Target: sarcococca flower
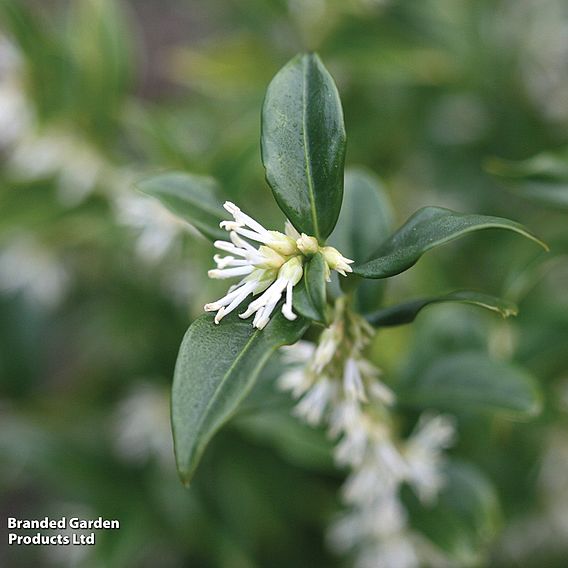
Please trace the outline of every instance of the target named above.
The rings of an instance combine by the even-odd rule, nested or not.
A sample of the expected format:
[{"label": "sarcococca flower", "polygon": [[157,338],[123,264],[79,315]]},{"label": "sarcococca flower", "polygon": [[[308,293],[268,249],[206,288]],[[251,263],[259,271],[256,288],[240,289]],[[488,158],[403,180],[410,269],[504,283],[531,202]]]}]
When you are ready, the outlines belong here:
[{"label": "sarcococca flower", "polygon": [[[214,243],[215,247],[227,253],[227,256],[214,255],[217,268],[209,271],[209,277],[219,279],[242,277],[239,283],[230,287],[228,293],[217,301],[205,305],[205,311],[216,311],[215,323],[219,323],[223,317],[233,311],[251,295],[259,297],[251,302],[245,312],[239,316],[246,319],[254,314],[253,326],[261,330],[266,326],[279,301],[285,294],[285,301],[281,309],[284,316],[291,321],[297,317],[292,308],[293,288],[302,279],[304,261],[310,256],[318,252],[322,253],[326,262],[328,271],[335,270],[344,275],[352,270],[350,265],[353,261],[344,257],[333,247],[320,247],[316,238],[304,234],[300,235],[290,223],[286,223],[285,233],[267,230],[258,222],[241,211],[237,206],[230,202],[225,202],[224,207],[233,217],[234,221],[223,221],[219,226],[229,232],[229,241],[218,240]],[[249,241],[262,244],[256,249]]]}]

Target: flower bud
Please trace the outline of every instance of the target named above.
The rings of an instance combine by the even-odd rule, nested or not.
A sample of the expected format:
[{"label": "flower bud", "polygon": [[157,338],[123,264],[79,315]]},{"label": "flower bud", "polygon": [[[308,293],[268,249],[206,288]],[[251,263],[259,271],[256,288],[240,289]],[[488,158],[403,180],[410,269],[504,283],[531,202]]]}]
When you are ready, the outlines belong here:
[{"label": "flower bud", "polygon": [[296,240],[296,244],[299,250],[305,255],[312,255],[318,252],[319,246],[317,239],[314,237],[309,236],[302,232],[301,237]]}]

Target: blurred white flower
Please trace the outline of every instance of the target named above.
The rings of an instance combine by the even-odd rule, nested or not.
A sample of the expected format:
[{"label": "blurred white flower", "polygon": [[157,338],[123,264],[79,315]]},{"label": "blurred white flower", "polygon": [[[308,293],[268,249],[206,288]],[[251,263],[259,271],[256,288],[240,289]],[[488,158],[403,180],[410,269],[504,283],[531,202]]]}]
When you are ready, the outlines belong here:
[{"label": "blurred white flower", "polygon": [[294,414],[306,421],[310,425],[315,426],[321,423],[325,412],[330,404],[334,394],[334,386],[327,378],[323,377],[305,394],[297,405],[294,410]]},{"label": "blurred white flower", "polygon": [[13,238],[4,245],[0,251],[0,292],[21,291],[32,300],[46,307],[53,307],[61,301],[70,283],[70,274],[63,264],[52,251],[43,246],[30,234],[23,234]]},{"label": "blurred white flower", "polygon": [[57,178],[59,195],[62,205],[73,206],[79,203],[96,188],[98,183],[106,184],[111,168],[103,157],[89,144],[66,129],[53,127],[46,129],[31,126],[13,146],[8,158],[7,165],[8,173],[16,180],[33,180],[53,176]]},{"label": "blurred white flower", "polygon": [[[379,380],[380,371],[362,355],[375,331],[360,317],[346,309],[345,299],[339,299],[335,306],[333,323],[321,333],[317,346],[302,342],[284,350],[284,361],[292,366],[281,376],[278,384],[281,389],[290,391],[299,401],[293,412],[313,426],[326,421],[330,436],[337,440],[334,456],[338,465],[350,467],[350,471],[341,492],[348,510],[333,523],[329,531],[330,546],[339,552],[355,552],[355,565],[364,568],[419,568],[427,555],[431,557],[433,546],[425,547],[423,539],[408,527],[406,511],[399,497],[401,485],[409,483],[425,503],[431,502],[443,486],[444,451],[452,442],[455,434],[453,424],[447,417],[432,415],[422,416],[412,434],[405,440],[399,439],[394,432],[389,408],[395,401],[394,393]],[[443,557],[435,550],[437,559],[432,565],[443,565]]]},{"label": "blurred white flower", "polygon": [[17,49],[5,38],[0,35],[0,149],[8,147],[21,137],[24,132],[29,128],[32,118],[30,108],[24,94],[21,83],[20,74],[21,63]]},{"label": "blurred white flower", "polygon": [[126,461],[133,463],[142,463],[152,458],[156,458],[164,467],[173,468],[173,444],[171,436],[169,405],[169,395],[167,391],[147,383],[142,383],[135,386],[119,404],[115,413],[113,435],[115,449],[118,455]]},{"label": "blurred white flower", "polygon": [[136,229],[137,237],[135,248],[138,256],[143,260],[149,263],[155,263],[161,260],[170,252],[180,248],[182,236],[186,233],[198,234],[196,230],[171,213],[154,199],[140,194],[133,193],[119,196],[114,200],[116,217],[119,223]]},{"label": "blurred white flower", "polygon": [[406,442],[404,452],[404,456],[408,466],[408,481],[414,488],[422,501],[428,503],[434,500],[444,484],[444,478],[441,472],[443,464],[445,460],[443,452],[453,444],[455,437],[455,428],[454,421],[448,416],[426,414],[421,416],[416,428]]},{"label": "blurred white flower", "polygon": [[507,0],[500,5],[494,21],[502,47],[509,51],[513,50],[517,56],[521,80],[537,111],[547,120],[565,126],[568,121],[568,107],[566,103],[568,96],[568,76],[566,72],[566,63],[568,55],[568,4],[563,0]]}]

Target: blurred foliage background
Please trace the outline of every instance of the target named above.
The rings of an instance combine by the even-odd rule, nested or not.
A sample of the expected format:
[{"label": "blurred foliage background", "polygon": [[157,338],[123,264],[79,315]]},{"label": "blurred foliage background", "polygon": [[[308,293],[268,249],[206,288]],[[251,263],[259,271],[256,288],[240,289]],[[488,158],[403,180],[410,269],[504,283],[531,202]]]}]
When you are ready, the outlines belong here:
[{"label": "blurred foliage background", "polygon": [[[11,547],[0,552],[9,566],[322,567],[350,565],[325,545],[325,527],[341,508],[336,494],[345,473],[334,469],[325,435],[302,425],[289,416],[290,401],[271,386],[280,366],[275,360],[239,415],[214,441],[189,492],[175,474],[169,425],[168,392],[179,341],[188,324],[219,291],[206,277],[212,251],[199,236],[131,186],[148,171],[179,169],[215,176],[231,198],[275,227],[283,221],[264,182],[258,142],[260,107],[269,78],[296,52],[316,48],[334,76],[342,97],[348,134],[347,164],[363,166],[378,174],[393,203],[398,225],[420,205],[441,205],[461,211],[507,216],[528,225],[553,246],[546,259],[522,240],[489,231],[426,256],[413,270],[392,280],[384,303],[466,287],[518,300],[521,315],[505,322],[465,306],[431,307],[413,325],[379,332],[371,354],[393,388],[416,376],[430,361],[471,350],[517,363],[539,379],[545,409],[533,422],[515,423],[501,417],[458,412],[459,441],[450,453],[473,469],[484,497],[458,519],[439,511],[442,537],[431,537],[450,554],[452,566],[564,567],[568,551],[568,213],[555,201],[535,204],[494,176],[497,158],[514,161],[568,145],[568,4],[556,0],[0,0],[0,509],[3,517],[37,518],[62,515],[119,518],[121,531],[99,533],[96,548]],[[414,411],[402,408],[401,422]]]}]

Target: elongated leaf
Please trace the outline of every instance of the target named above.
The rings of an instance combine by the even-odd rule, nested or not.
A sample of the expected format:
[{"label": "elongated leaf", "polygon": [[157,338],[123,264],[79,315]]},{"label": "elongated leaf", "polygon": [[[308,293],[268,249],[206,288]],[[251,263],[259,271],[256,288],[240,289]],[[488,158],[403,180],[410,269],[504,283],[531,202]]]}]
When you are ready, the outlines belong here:
[{"label": "elongated leaf", "polygon": [[438,303],[453,302],[475,305],[498,313],[503,317],[508,317],[513,315],[517,315],[518,310],[515,304],[507,300],[473,291],[457,291],[445,295],[418,299],[382,309],[375,312],[367,316],[367,320],[373,325],[379,327],[383,327],[401,325],[411,323],[417,316],[421,310],[430,305]]},{"label": "elongated leaf", "polygon": [[226,238],[226,232],[219,227],[219,223],[227,217],[217,197],[219,190],[217,183],[213,178],[180,172],[166,172],[144,179],[137,183],[137,188],[143,192],[158,199],[167,209],[196,228],[205,236],[213,240]]},{"label": "elongated leaf", "polygon": [[343,173],[346,139],[341,105],[338,93],[332,78],[316,54],[304,54],[297,56],[278,72],[268,87],[262,111],[261,151],[267,180],[280,207],[297,229],[322,240],[328,237],[334,228],[340,212],[343,193]]},{"label": "elongated leaf", "polygon": [[296,312],[306,318],[316,321],[320,321],[321,315],[313,304],[307,288],[305,279],[304,278],[294,287],[293,298],[293,305]]},{"label": "elongated leaf", "polygon": [[172,392],[172,421],[175,449],[178,471],[185,484],[189,483],[205,447],[217,430],[230,418],[253,385],[260,371],[271,353],[278,347],[296,342],[307,328],[307,322],[301,317],[292,322],[286,319],[278,312],[263,330],[255,330],[249,321],[243,321],[234,314],[224,319],[220,325],[215,325],[211,315],[205,315],[197,319],[189,328],[181,345],[175,370]]},{"label": "elongated leaf", "polygon": [[505,187],[521,197],[545,205],[564,210],[568,210],[568,152],[566,148],[559,151],[542,153],[526,160],[516,162],[507,160],[493,159],[486,164],[486,169],[492,174],[502,179]]},{"label": "elongated leaf", "polygon": [[520,234],[536,242],[547,249],[547,245],[540,240],[519,223],[503,218],[479,215],[460,214],[444,208],[434,207],[425,207],[416,212],[401,228],[382,244],[371,260],[354,268],[355,273],[368,278],[384,278],[398,274],[412,267],[424,253],[431,249],[456,239],[470,232],[487,229],[507,229]]},{"label": "elongated leaf", "polygon": [[505,287],[508,296],[518,302],[521,300],[550,273],[568,265],[568,243],[563,243],[560,241],[554,241],[550,243],[553,254],[549,255],[543,253],[536,255],[523,265],[518,267],[509,274]]},{"label": "elongated leaf", "polygon": [[[392,233],[394,217],[391,202],[379,179],[369,171],[363,168],[355,167],[346,170],[345,181],[344,199],[338,222],[330,238],[330,243],[339,250],[342,254],[358,263],[366,261],[377,248],[377,243],[381,243]],[[380,306],[386,286],[386,281],[380,280],[359,279],[355,295],[355,300],[358,310],[363,313],[370,312]],[[344,280],[339,281],[344,284]]]},{"label": "elongated leaf", "polygon": [[530,179],[534,181],[561,180],[568,182],[568,146],[558,151],[543,152],[525,160],[516,161],[493,158],[486,163],[486,168],[490,173],[504,177],[523,179]]},{"label": "elongated leaf", "polygon": [[541,396],[536,380],[524,370],[506,362],[491,359],[484,352],[464,352],[441,357],[423,372],[418,374],[412,382],[399,395],[400,401],[420,407],[431,407],[444,410],[478,412],[503,415],[511,418],[526,419],[537,415],[541,408]]},{"label": "elongated leaf", "polygon": [[294,305],[300,314],[311,319],[322,322],[326,322],[326,298],[325,261],[321,253],[316,253],[304,266],[304,273],[302,281],[298,287],[294,290]]},{"label": "elongated leaf", "polygon": [[507,184],[508,188],[521,197],[539,204],[563,210],[568,210],[568,181],[562,182],[545,182],[517,181],[519,182]]},{"label": "elongated leaf", "polygon": [[491,542],[500,523],[501,513],[496,490],[490,481],[476,468],[468,464],[453,461],[449,463],[444,472],[446,482],[435,504],[429,507],[422,504],[408,490],[404,495],[406,505],[410,512],[410,522],[413,528],[421,532],[442,550],[460,566],[470,566],[479,565],[486,548]]}]

